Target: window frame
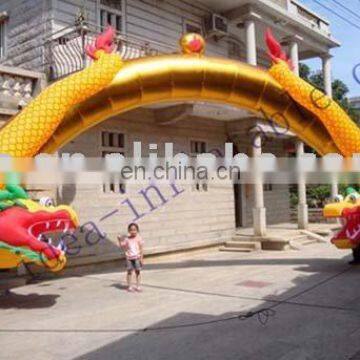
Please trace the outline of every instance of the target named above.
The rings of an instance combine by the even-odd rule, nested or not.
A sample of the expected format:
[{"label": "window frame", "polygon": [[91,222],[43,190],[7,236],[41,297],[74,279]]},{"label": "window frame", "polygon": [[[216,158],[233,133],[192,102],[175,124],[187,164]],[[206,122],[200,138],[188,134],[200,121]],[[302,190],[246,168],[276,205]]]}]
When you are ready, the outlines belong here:
[{"label": "window frame", "polygon": [[[202,139],[189,139],[189,150],[190,156],[195,156],[195,157],[200,154],[207,153],[209,145],[207,141]],[[196,153],[192,152],[192,143],[204,143],[205,145],[205,151],[200,153]]]},{"label": "window frame", "polygon": [[[119,153],[126,157],[127,134],[123,131],[108,129],[101,129],[99,133],[99,140],[100,148],[99,146],[100,157],[105,158],[104,153]],[[109,183],[103,183],[101,189],[103,195],[120,195],[126,193],[126,184],[119,179],[118,184],[110,180]],[[122,147],[118,146],[109,146],[103,145],[103,133],[122,135],[123,141]]]},{"label": "window frame", "polygon": [[188,25],[199,28],[200,29],[200,33],[198,33],[202,36],[204,36],[204,28],[203,23],[198,23],[194,21],[188,19],[184,19],[183,22],[183,34],[184,34],[188,33],[187,28]]},{"label": "window frame", "polygon": [[121,10],[105,5],[101,4],[101,0],[97,0],[97,9],[98,7],[97,14],[97,21],[100,29],[102,27],[101,23],[102,19],[101,18],[101,14],[102,10],[117,16],[121,16],[122,19],[121,30],[116,29],[116,31],[123,33],[126,33],[126,16],[127,10],[126,12],[127,5],[126,0],[121,0],[122,4],[121,8],[123,9]]},{"label": "window frame", "polygon": [[[207,153],[209,148],[209,144],[207,140],[203,139],[196,139],[192,138],[190,139],[189,140],[190,156],[195,157],[199,155]],[[191,190],[194,192],[208,192],[209,190],[209,185],[207,182],[201,181],[197,181],[192,185]],[[192,144],[194,143],[203,143],[205,146],[205,151],[203,152],[193,153],[192,150]]]},{"label": "window frame", "polygon": [[263,191],[266,192],[272,192],[274,190],[273,185],[272,183],[264,183],[263,186]]},{"label": "window frame", "polygon": [[[104,151],[111,151],[114,149],[124,149],[120,152],[125,152],[126,146],[126,133],[118,130],[114,130],[102,129],[100,132],[100,146],[103,152]],[[103,145],[103,134],[105,134],[106,133],[111,134],[122,135],[123,139],[123,146],[109,146]]]}]

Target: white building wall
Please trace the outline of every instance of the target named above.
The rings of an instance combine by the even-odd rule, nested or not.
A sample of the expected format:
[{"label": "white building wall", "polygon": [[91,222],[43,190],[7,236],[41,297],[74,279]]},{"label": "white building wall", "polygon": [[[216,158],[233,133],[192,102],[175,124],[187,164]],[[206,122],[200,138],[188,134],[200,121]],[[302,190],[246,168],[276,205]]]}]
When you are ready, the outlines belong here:
[{"label": "white building wall", "polygon": [[[156,209],[152,210],[142,194],[138,194],[140,190],[144,190],[152,183],[146,182],[142,184],[134,184],[126,185],[126,193],[103,193],[101,185],[77,186],[69,185],[60,190],[59,202],[65,202],[71,204],[79,214],[81,223],[92,221],[96,222],[102,230],[107,233],[107,238],[95,246],[87,246],[82,236],[82,256],[91,255],[102,256],[116,251],[116,235],[126,233],[127,225],[136,217],[131,209],[124,201],[129,200],[139,214],[146,213],[143,217],[138,220],[142,234],[146,241],[147,251],[158,251],[220,243],[230,239],[235,229],[234,193],[232,184],[210,184],[207,191],[199,191],[192,185],[177,184],[180,194],[176,195],[170,183],[160,183],[156,185],[166,200],[165,205],[155,190],[149,190],[148,194]],[[101,156],[101,130],[125,133],[126,143],[126,156],[132,156],[133,141],[141,141],[143,156],[148,154],[148,144],[153,143],[158,144],[159,156],[162,155],[165,142],[174,142],[174,154],[180,151],[190,153],[190,139],[206,141],[208,150],[216,148],[223,151],[226,140],[226,136],[224,123],[211,120],[190,118],[175,125],[164,126],[156,125],[151,109],[139,109],[104,122],[80,136],[66,146],[61,151],[71,153],[80,152],[87,156]],[[98,220],[115,209],[119,209],[117,213],[102,222]]]},{"label": "white building wall", "polygon": [[19,66],[26,69],[39,71],[43,71],[43,65],[45,61],[44,56],[44,47],[43,49],[44,38],[51,30],[51,2],[47,0],[2,0],[0,3],[0,12],[6,11],[9,19],[5,21],[6,41],[6,57],[1,63],[8,66]]},{"label": "white building wall", "polygon": [[[188,21],[192,24],[202,27],[204,17],[212,13],[204,7],[196,4],[196,2],[191,2],[176,0],[171,0],[162,2],[151,0],[123,0],[125,4],[125,23],[124,32],[131,36],[135,36],[144,41],[156,41],[168,46],[163,48],[168,50],[168,47],[177,48],[179,39],[185,30],[185,23]],[[57,0],[54,5],[53,9],[54,13],[54,29],[57,31],[63,27],[73,24],[75,15],[82,9],[81,4],[76,0]],[[99,25],[99,12],[100,10],[99,1],[93,0],[85,1],[85,11],[87,19],[90,23]],[[222,40],[217,42],[209,40],[207,46],[208,50],[208,54],[223,56],[228,56],[228,45],[226,41]]]}]

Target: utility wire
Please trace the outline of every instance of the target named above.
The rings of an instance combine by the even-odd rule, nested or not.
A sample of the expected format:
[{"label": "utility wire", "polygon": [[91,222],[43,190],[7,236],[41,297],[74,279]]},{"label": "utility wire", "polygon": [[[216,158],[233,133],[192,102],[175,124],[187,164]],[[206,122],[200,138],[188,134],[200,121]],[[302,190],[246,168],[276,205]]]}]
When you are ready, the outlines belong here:
[{"label": "utility wire", "polygon": [[350,25],[360,30],[360,26],[359,26],[353,22],[349,20],[345,17],[339,14],[334,10],[323,4],[320,1],[316,0],[311,0],[320,6],[334,15],[338,17]]},{"label": "utility wire", "polygon": [[350,13],[358,20],[360,20],[360,16],[355,12],[341,3],[340,1],[336,0],[330,0],[332,1],[340,7],[346,11]]},{"label": "utility wire", "polygon": [[[337,24],[341,26],[343,26],[343,20],[334,17],[331,21],[331,24]],[[322,12],[322,8],[321,11],[317,5],[316,8],[311,3],[312,0],[306,0],[308,2],[305,3],[309,8],[313,7],[314,9],[314,11],[318,11]],[[304,0],[302,1],[305,2],[305,0]]]}]

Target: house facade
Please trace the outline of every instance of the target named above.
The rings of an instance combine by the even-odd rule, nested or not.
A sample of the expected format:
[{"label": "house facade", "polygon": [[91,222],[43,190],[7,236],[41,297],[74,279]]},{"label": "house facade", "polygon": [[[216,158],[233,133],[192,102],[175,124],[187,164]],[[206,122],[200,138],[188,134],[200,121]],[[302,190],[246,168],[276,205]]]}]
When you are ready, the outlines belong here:
[{"label": "house facade", "polygon": [[[339,45],[331,36],[329,23],[296,0],[197,0],[191,1],[169,0],[11,0],[0,3],[0,35],[1,76],[5,79],[6,68],[15,74],[8,79],[17,78],[16,71],[25,73],[32,79],[31,97],[16,93],[14,82],[1,81],[0,90],[0,103],[6,94],[13,99],[12,106],[1,105],[3,122],[36,94],[35,90],[85,67],[88,61],[84,49],[108,23],[118,31],[118,51],[124,59],[178,52],[178,41],[185,32],[199,32],[207,39],[207,55],[232,58],[254,65],[266,67],[270,66],[263,37],[266,29],[270,26],[289,54],[297,72],[299,61],[315,57],[322,58],[327,94],[331,95],[331,48]],[[56,189],[57,201],[71,204],[78,212],[82,223],[95,224],[102,240],[89,247],[84,234],[79,235],[79,242],[73,246],[72,256],[85,263],[94,259],[106,260],[118,257],[116,236],[126,231],[127,223],[138,221],[147,244],[148,253],[162,252],[221,243],[231,238],[237,227],[254,227],[255,235],[265,235],[267,224],[283,223],[290,221],[290,199],[288,185],[252,184],[234,185],[229,182],[181,184],[127,183],[113,176],[102,183],[85,185],[65,184]],[[167,103],[145,107],[111,118],[92,128],[60,149],[58,153],[81,153],[89,157],[103,157],[109,153],[120,153],[132,158],[134,142],[142,142],[142,155],[147,156],[156,149],[158,156],[163,156],[166,143],[173,143],[175,153],[197,154],[207,152],[222,156],[225,142],[233,142],[235,151],[252,155],[271,153],[277,156],[287,156],[290,150],[302,155],[304,147],[290,132],[278,128],[260,114],[216,104],[198,103],[175,104]],[[298,215],[300,227],[307,227],[307,212],[305,184],[299,184],[299,198]],[[6,114],[5,108],[11,108],[10,114]]]}]

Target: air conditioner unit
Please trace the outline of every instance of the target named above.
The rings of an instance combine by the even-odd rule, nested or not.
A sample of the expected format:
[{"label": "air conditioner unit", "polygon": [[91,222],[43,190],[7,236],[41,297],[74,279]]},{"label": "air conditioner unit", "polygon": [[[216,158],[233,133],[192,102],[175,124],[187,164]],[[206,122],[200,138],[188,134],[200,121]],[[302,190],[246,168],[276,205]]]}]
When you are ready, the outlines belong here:
[{"label": "air conditioner unit", "polygon": [[228,35],[228,23],[226,18],[217,14],[212,14],[211,16],[206,18],[205,21],[205,28],[207,36],[211,36],[209,37],[215,36],[220,37]]}]

